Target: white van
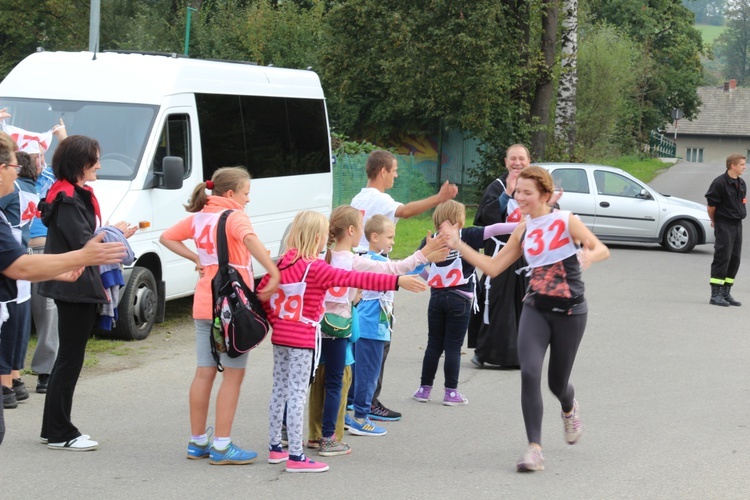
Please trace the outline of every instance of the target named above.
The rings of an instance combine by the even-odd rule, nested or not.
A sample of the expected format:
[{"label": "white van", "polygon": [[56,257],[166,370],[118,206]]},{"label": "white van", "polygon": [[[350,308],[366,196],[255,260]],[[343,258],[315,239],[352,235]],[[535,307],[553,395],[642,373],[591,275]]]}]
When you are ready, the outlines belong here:
[{"label": "white van", "polygon": [[[0,84],[0,108],[6,107],[12,116],[8,124],[39,133],[50,129],[62,116],[69,134],[80,134],[96,138],[101,146],[101,168],[93,188],[101,206],[103,220],[113,222],[124,220],[141,227],[129,241],[137,257],[133,266],[126,271],[129,278],[120,299],[118,323],[112,335],[128,339],[145,339],[155,322],[163,322],[165,301],[192,294],[198,277],[193,264],[159,245],[160,233],[188,215],[183,207],[197,183],[209,179],[218,167],[244,165],[253,177],[247,211],[260,239],[276,259],[288,228],[297,211],[309,209],[331,214],[332,192],[330,137],[324,95],[318,76],[311,71],[264,67],[246,63],[196,60],[174,54],[37,52],[26,58]],[[50,162],[58,141],[54,140],[46,159]],[[256,278],[265,271],[255,262]]]}]

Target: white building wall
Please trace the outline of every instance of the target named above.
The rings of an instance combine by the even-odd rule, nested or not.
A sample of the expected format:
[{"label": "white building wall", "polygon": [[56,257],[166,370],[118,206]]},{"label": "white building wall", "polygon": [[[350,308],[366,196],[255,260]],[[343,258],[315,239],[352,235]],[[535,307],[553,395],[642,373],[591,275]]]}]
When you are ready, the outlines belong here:
[{"label": "white building wall", "polygon": [[702,161],[705,163],[724,163],[727,156],[733,153],[739,153],[747,155],[750,150],[750,137],[729,137],[725,136],[721,137],[679,135],[679,128],[676,142],[677,146],[677,156],[686,161],[690,159],[687,157],[688,149],[703,150],[703,157]]}]

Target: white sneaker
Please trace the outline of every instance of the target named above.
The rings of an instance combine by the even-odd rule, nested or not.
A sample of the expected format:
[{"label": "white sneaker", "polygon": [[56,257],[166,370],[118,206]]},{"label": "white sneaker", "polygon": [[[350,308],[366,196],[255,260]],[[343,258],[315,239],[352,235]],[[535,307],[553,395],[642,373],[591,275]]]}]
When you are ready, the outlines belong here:
[{"label": "white sneaker", "polygon": [[52,443],[47,444],[48,448],[58,450],[81,451],[88,451],[97,449],[99,444],[98,442],[90,439],[90,436],[86,435],[82,435],[66,442]]},{"label": "white sneaker", "polygon": [[[48,438],[40,437],[40,442],[45,445],[48,444]],[[84,433],[81,437],[88,439],[90,438],[90,435],[85,435]]]},{"label": "white sneaker", "polygon": [[579,412],[579,407],[577,401],[574,399],[573,413],[569,416],[567,416],[561,412],[562,420],[564,424],[564,435],[567,443],[573,445],[580,439],[583,430]]}]

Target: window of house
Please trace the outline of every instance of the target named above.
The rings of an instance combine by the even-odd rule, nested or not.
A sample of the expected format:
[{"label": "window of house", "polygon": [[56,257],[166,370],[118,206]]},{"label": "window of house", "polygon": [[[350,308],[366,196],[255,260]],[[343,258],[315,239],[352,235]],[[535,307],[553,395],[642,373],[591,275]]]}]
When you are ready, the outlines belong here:
[{"label": "window of house", "polygon": [[686,161],[693,162],[703,162],[703,148],[686,148]]}]

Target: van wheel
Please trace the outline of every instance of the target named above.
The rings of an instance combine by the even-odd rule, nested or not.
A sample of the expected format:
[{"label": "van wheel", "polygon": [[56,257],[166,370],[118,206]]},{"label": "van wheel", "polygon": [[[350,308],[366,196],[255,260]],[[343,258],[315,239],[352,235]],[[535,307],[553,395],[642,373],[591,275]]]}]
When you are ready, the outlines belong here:
[{"label": "van wheel", "polygon": [[148,337],[155,321],[158,305],[158,294],[155,278],[149,269],[142,267],[134,267],[132,271],[128,282],[122,293],[118,309],[118,320],[114,329],[108,333],[110,337],[126,340],[142,340]]}]

